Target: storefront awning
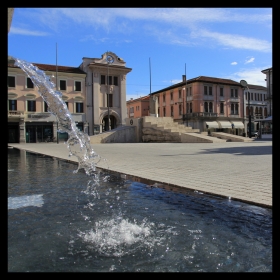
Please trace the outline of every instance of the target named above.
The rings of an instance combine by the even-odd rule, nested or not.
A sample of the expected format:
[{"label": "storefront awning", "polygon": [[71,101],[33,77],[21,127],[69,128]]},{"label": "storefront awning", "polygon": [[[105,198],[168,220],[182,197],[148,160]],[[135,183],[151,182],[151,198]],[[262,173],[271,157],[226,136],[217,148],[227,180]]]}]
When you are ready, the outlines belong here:
[{"label": "storefront awning", "polygon": [[234,124],[234,128],[235,128],[238,129],[236,128],[244,129],[244,124],[241,122],[232,121],[232,124]]},{"label": "storefront awning", "polygon": [[228,121],[218,121],[219,125],[220,123],[220,128],[232,128],[232,124]]},{"label": "storefront awning", "polygon": [[215,121],[210,121],[208,122],[205,123],[208,125],[208,128],[219,128],[219,124]]}]

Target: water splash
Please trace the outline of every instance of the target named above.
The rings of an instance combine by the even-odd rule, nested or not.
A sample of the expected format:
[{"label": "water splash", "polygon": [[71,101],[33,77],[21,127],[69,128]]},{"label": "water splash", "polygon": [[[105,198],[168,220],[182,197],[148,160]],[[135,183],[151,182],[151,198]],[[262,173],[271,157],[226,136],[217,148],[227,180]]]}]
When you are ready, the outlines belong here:
[{"label": "water splash", "polygon": [[[96,171],[96,166],[101,159],[99,155],[95,153],[90,144],[90,139],[88,135],[78,129],[65,103],[62,98],[62,93],[56,90],[55,85],[46,74],[35,66],[23,60],[11,57],[15,61],[15,65],[20,67],[29,77],[37,88],[39,93],[48,106],[48,111],[57,117],[59,132],[68,132],[69,138],[66,144],[69,151],[69,156],[75,155],[79,162],[78,169],[73,172],[77,173],[79,169],[84,169],[87,175],[92,176],[88,182],[86,190],[82,192],[89,197],[100,199],[98,191],[98,187],[100,187],[100,173]],[[145,218],[142,223],[138,224],[136,222],[132,223],[125,219],[121,215],[110,220],[100,221],[95,223],[95,229],[91,229],[87,231],[83,232],[79,229],[78,235],[83,241],[92,246],[96,250],[103,255],[123,256],[143,247],[152,248],[156,243],[160,243],[153,230],[155,226],[153,223],[148,223]],[[91,200],[86,207],[93,210],[94,203]],[[105,176],[102,181],[109,179]],[[89,220],[89,217],[85,216],[85,220]]]},{"label": "water splash", "polygon": [[118,219],[114,219],[99,221],[95,223],[95,229],[92,229],[85,232],[80,231],[79,235],[83,240],[85,242],[91,246],[96,250],[102,255],[120,257],[129,254],[131,254],[139,249],[148,248],[152,248],[158,240],[154,234],[155,223],[149,223],[145,218],[141,223],[137,224],[137,221],[131,222],[127,219],[123,219],[120,217],[116,218]]},{"label": "water splash", "polygon": [[95,172],[97,163],[102,159],[93,149],[90,144],[90,139],[88,135],[77,128],[76,124],[71,115],[65,103],[62,98],[62,93],[56,90],[55,89],[55,85],[45,73],[32,64],[22,60],[12,57],[13,60],[15,60],[15,65],[20,67],[29,77],[32,81],[38,88],[38,90],[44,101],[47,103],[49,112],[56,116],[58,123],[58,132],[68,132],[69,138],[66,144],[69,151],[69,156],[73,155],[77,157],[79,163],[78,168],[75,172],[78,172],[79,169],[84,169],[87,175],[93,175]]}]

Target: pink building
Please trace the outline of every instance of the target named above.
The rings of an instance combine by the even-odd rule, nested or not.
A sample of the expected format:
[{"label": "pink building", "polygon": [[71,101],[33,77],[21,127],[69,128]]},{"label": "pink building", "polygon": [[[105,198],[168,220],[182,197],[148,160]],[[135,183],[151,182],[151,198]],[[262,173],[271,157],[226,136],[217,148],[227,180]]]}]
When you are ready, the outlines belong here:
[{"label": "pink building", "polygon": [[[201,131],[206,131],[209,129],[242,135],[247,132],[249,105],[246,95],[247,89],[243,88],[240,83],[229,79],[215,78],[214,77],[200,76],[189,80],[183,75],[182,82],[176,84],[158,91],[150,94],[150,109],[151,115],[162,117],[172,117],[177,122]],[[250,101],[252,125],[252,131],[257,130],[254,120],[267,116],[267,105],[266,99],[267,89],[262,86],[248,84],[252,96]]]}]

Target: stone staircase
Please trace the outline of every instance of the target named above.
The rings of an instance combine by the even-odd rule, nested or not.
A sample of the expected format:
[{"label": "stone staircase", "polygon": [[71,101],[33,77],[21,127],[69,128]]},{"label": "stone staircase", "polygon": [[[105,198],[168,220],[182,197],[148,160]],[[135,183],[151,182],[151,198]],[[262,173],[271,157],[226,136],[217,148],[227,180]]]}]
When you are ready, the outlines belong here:
[{"label": "stone staircase", "polygon": [[204,134],[201,134],[199,129],[194,129],[191,127],[186,127],[186,126],[173,121],[173,118],[169,117],[162,117],[146,116],[143,118],[142,139],[143,142],[155,142],[162,143],[166,142],[177,143],[205,143],[222,142],[226,142],[226,140],[213,137]]}]

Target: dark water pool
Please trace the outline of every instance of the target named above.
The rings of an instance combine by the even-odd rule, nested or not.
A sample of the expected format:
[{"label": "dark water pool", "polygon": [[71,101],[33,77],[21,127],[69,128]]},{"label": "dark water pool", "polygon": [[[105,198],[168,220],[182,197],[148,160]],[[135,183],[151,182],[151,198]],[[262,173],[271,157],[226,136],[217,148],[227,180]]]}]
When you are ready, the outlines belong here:
[{"label": "dark water pool", "polygon": [[78,167],[71,163],[14,149],[8,149],[8,272],[272,272],[272,210],[229,200],[184,191],[172,191],[129,180],[125,176],[100,172],[99,181],[95,181],[82,172],[72,173]]}]

